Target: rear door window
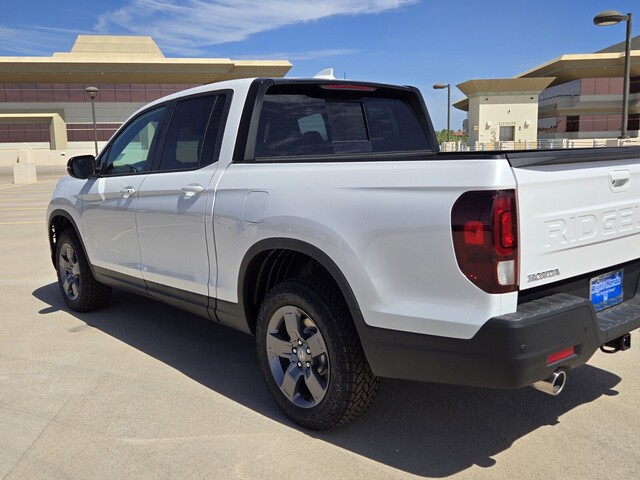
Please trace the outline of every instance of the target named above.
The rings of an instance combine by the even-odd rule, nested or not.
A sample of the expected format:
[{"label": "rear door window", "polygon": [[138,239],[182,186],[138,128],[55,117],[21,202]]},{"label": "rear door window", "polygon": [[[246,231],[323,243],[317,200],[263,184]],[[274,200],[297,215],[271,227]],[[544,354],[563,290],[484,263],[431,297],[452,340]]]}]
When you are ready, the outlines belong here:
[{"label": "rear door window", "polygon": [[205,95],[177,101],[168,126],[157,171],[170,171],[194,169],[211,163],[216,160],[216,146],[219,142],[221,137],[220,132],[221,122],[225,109],[226,95]]}]

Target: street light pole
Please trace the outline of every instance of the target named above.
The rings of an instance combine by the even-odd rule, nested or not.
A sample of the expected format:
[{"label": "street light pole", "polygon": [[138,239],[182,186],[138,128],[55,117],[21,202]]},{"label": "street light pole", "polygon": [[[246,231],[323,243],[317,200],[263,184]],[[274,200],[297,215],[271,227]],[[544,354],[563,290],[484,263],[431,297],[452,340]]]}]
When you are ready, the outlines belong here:
[{"label": "street light pole", "polygon": [[437,83],[433,85],[433,89],[447,89],[447,142],[451,141],[450,140],[450,112],[451,108],[450,95],[450,84]]},{"label": "street light pole", "polygon": [[630,52],[631,38],[632,18],[632,14],[628,12],[627,17],[626,35],[625,54],[624,77],[623,96],[623,118],[621,138],[629,138],[627,129],[628,127],[628,100],[630,89]]},{"label": "street light pole", "polygon": [[627,21],[626,32],[625,53],[623,88],[623,98],[622,125],[620,139],[624,139],[629,138],[628,131],[628,101],[630,86],[630,52],[632,25],[632,14],[623,15],[622,13],[612,10],[606,10],[595,16],[593,20],[594,24],[598,26],[606,26],[615,25],[622,21]]},{"label": "street light pole", "polygon": [[92,112],[93,129],[94,133],[94,139],[95,155],[97,158],[98,154],[97,131],[96,121],[95,106],[95,100],[100,90],[96,87],[90,87],[85,88],[85,91],[89,97],[91,102]]}]

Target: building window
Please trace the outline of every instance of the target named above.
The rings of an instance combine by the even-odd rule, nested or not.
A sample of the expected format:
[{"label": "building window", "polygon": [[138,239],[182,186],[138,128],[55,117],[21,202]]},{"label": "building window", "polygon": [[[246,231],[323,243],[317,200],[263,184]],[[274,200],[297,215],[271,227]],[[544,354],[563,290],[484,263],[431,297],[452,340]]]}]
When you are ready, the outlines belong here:
[{"label": "building window", "polygon": [[514,141],[515,139],[515,126],[500,126],[499,135],[499,141]]},{"label": "building window", "polygon": [[36,142],[50,142],[50,132],[48,123],[43,124],[29,123],[24,124],[0,124],[0,143],[10,142],[13,143],[23,143],[27,142],[31,143]]},{"label": "building window", "polygon": [[628,130],[640,130],[640,114],[630,114],[628,117]]},{"label": "building window", "polygon": [[574,80],[573,81],[550,87],[542,91],[539,95],[539,99],[540,101],[551,98],[562,96],[576,96],[581,94],[581,85],[582,79]]},{"label": "building window", "polygon": [[550,133],[554,133],[557,131],[558,123],[558,119],[555,117],[549,117],[545,118],[540,118],[538,121],[538,134]]},{"label": "building window", "polygon": [[157,99],[168,94],[172,94],[197,85],[193,84],[92,84],[46,84],[28,83],[4,84],[0,83],[0,102],[30,103],[41,102],[86,102],[90,101],[85,91],[85,87],[92,86],[98,87],[100,91],[96,102],[127,102],[146,103]]},{"label": "building window", "polygon": [[567,116],[566,131],[567,132],[576,132],[580,131],[580,117],[578,116]]},{"label": "building window", "polygon": [[19,88],[19,84],[4,84],[5,96],[5,102],[22,102],[21,90]]},{"label": "building window", "polygon": [[629,91],[631,94],[636,93],[640,93],[640,77],[631,77],[630,80],[630,89]]}]

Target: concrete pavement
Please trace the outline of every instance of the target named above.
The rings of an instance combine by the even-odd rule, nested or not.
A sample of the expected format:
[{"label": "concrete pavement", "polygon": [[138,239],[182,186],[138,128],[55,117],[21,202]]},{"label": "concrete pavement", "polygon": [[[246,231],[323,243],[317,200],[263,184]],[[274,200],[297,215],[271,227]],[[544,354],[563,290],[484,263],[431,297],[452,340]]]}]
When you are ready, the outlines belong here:
[{"label": "concrete pavement", "polygon": [[640,335],[633,334],[633,349],[614,355],[596,354],[588,365],[570,372],[565,392],[555,399],[532,389],[500,391],[390,380],[383,380],[374,406],[358,420],[338,430],[320,433],[305,431],[288,421],[268,396],[258,372],[253,338],[153,301],[118,291],[108,307],[98,312],[79,315],[68,310],[59,294],[47,244],[44,216],[47,202],[63,167],[38,167],[38,184],[13,186],[11,169],[0,167],[0,373],[0,479],[118,478],[323,479],[329,478],[378,479],[414,478],[531,479],[640,478]]}]

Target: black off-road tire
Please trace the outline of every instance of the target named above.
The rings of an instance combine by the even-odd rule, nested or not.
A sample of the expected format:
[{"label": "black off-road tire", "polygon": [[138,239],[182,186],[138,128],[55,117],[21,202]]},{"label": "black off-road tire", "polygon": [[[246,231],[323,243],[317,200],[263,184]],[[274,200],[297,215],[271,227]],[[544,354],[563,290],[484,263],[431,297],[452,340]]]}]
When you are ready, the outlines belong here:
[{"label": "black off-road tire", "polygon": [[[372,372],[366,359],[354,324],[345,301],[334,286],[318,279],[306,277],[282,282],[267,293],[259,311],[256,329],[257,350],[261,371],[268,390],[288,417],[304,427],[315,430],[327,430],[341,425],[355,418],[367,409],[377,393],[379,380]],[[297,332],[291,326],[293,322],[298,325]],[[299,317],[299,322],[290,320]]]},{"label": "black off-road tire", "polygon": [[59,286],[63,299],[72,310],[79,312],[86,312],[98,309],[107,304],[111,295],[111,288],[97,281],[92,273],[81,243],[74,231],[68,228],[61,233],[56,243],[56,268]]}]

